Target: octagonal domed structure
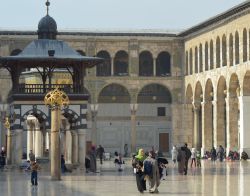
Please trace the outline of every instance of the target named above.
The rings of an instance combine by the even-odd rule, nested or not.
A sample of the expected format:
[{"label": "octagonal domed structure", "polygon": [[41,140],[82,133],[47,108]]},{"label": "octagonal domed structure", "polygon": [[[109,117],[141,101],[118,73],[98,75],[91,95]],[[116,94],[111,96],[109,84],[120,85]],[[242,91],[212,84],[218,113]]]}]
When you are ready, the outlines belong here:
[{"label": "octagonal domed structure", "polygon": [[38,39],[56,39],[57,31],[57,26],[56,22],[53,18],[48,15],[46,15],[46,16],[42,18],[39,22],[38,27]]}]

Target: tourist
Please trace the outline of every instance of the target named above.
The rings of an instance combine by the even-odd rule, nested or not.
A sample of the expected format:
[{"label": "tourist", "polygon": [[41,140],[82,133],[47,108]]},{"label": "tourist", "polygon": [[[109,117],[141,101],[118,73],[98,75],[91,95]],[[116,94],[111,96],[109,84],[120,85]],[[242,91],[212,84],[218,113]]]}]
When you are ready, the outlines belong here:
[{"label": "tourist", "polygon": [[2,147],[0,157],[0,168],[4,168],[4,167],[6,163],[6,154],[5,149],[6,148]]},{"label": "tourist", "polygon": [[136,180],[138,191],[142,193],[146,190],[146,182],[144,178],[145,176],[143,170],[143,162],[145,159],[144,151],[143,149],[139,149],[138,153],[135,157],[134,162],[131,164],[135,166],[136,176]]},{"label": "tourist", "polygon": [[126,143],[124,146],[124,157],[127,157],[128,155],[128,145]]},{"label": "tourist", "polygon": [[103,164],[103,158],[104,152],[105,152],[103,147],[100,145],[99,146],[97,150],[97,155],[98,155],[100,160],[100,164]]},{"label": "tourist", "polygon": [[61,172],[63,173],[67,172],[67,169],[65,163],[64,155],[61,155]]},{"label": "tourist", "polygon": [[31,183],[33,187],[34,185],[37,186],[38,184],[38,170],[40,170],[40,167],[36,161],[32,161],[34,162],[31,162]]},{"label": "tourist", "polygon": [[210,155],[211,153],[211,161],[215,162],[216,160],[216,150],[213,146],[211,150],[211,151]]},{"label": "tourist", "polygon": [[177,160],[178,164],[178,170],[179,174],[182,174],[183,176],[185,166],[186,156],[186,155],[184,147],[180,147],[182,148],[178,148]]},{"label": "tourist", "polygon": [[197,149],[193,148],[191,150],[191,168],[193,165],[193,163],[196,168],[196,150]]},{"label": "tourist", "polygon": [[[155,160],[155,155],[154,151],[150,151],[148,157],[143,161],[145,175],[147,175],[149,183],[149,192],[152,193],[159,193],[158,188],[160,184],[160,176],[158,163],[156,159]],[[147,173],[146,171],[147,169]]]},{"label": "tourist", "polygon": [[197,165],[197,167],[201,167],[201,155],[200,151],[197,151],[196,159]]},{"label": "tourist", "polygon": [[89,150],[88,156],[90,160],[90,171],[92,172],[96,172],[96,155],[95,146],[92,146],[90,152]]},{"label": "tourist", "polygon": [[32,150],[31,149],[29,155],[29,159],[31,162],[35,162],[35,156]]},{"label": "tourist", "polygon": [[185,143],[183,147],[184,152],[185,150],[185,156],[186,154],[185,159],[185,164],[184,171],[184,175],[187,175],[188,167],[188,162],[191,156],[191,152],[189,148],[188,147],[187,143]]},{"label": "tourist", "polygon": [[177,151],[176,146],[173,146],[172,151],[172,160],[174,164],[174,166],[175,166],[177,158]]},{"label": "tourist", "polygon": [[224,156],[224,148],[220,145],[218,150],[217,157],[219,158],[220,162],[223,162]]}]

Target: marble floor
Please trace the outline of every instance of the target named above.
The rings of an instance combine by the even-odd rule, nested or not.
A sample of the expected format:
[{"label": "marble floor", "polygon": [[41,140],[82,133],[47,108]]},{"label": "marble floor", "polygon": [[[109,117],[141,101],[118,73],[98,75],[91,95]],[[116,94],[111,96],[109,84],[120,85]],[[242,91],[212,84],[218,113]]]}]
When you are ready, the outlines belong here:
[{"label": "marble floor", "polygon": [[[113,161],[105,161],[101,168],[99,164],[98,167],[99,172],[94,174],[92,173],[83,174],[82,170],[76,170],[71,173],[63,175],[61,181],[51,181],[49,175],[48,171],[39,171],[39,184],[37,188],[32,187],[30,184],[30,173],[21,171],[0,171],[0,196],[79,196],[132,196],[141,195],[137,190],[136,186],[135,177],[133,176],[129,161],[128,160],[123,172],[118,172],[114,166]],[[168,175],[166,180],[162,181],[159,190],[159,195],[184,196],[184,195],[193,196],[250,196],[250,162],[217,162],[214,164],[209,161],[202,161],[202,168],[197,168],[189,169],[187,176],[178,175],[177,168],[170,163],[168,166]],[[143,195],[150,195],[147,191]]]}]

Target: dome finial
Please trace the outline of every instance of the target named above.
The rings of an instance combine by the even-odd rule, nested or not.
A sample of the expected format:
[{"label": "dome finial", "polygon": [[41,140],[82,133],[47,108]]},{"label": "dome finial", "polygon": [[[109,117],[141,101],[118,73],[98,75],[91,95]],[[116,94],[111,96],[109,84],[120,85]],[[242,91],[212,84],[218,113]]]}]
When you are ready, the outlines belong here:
[{"label": "dome finial", "polygon": [[47,8],[47,15],[49,15],[49,8],[50,4],[49,0],[47,0],[46,4]]}]

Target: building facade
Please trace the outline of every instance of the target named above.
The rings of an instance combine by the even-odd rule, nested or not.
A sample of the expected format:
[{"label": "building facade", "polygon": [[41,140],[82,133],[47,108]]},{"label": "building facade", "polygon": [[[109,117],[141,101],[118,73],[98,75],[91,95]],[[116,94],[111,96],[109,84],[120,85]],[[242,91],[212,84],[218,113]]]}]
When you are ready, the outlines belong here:
[{"label": "building facade", "polygon": [[[202,149],[202,152],[209,151],[211,147],[221,145],[229,149],[245,150],[250,154],[250,142],[248,138],[248,112],[250,108],[249,66],[250,54],[250,2],[247,1],[198,25],[179,33],[157,32],[150,31],[118,32],[59,32],[58,39],[63,40],[82,55],[102,57],[106,61],[95,68],[85,69],[84,86],[89,95],[86,113],[86,136],[87,146],[91,144],[101,144],[108,153],[116,151],[124,153],[124,145],[128,144],[130,152],[134,142],[136,149],[142,147],[148,150],[153,147],[169,154],[173,144],[179,146],[186,142],[191,146]],[[30,31],[0,31],[0,56],[17,55],[30,42],[37,38],[36,32]],[[1,69],[0,85],[1,109],[2,117],[8,108],[8,97],[12,86],[8,70]],[[19,83],[32,84],[39,83],[37,70],[24,70]],[[52,79],[54,84],[71,84],[72,80],[68,74],[62,70],[57,70]],[[3,125],[1,125],[1,146],[5,145],[5,133]],[[24,152],[27,148],[27,140],[23,139],[23,145]],[[23,130],[23,138],[27,138],[27,131]]]}]

